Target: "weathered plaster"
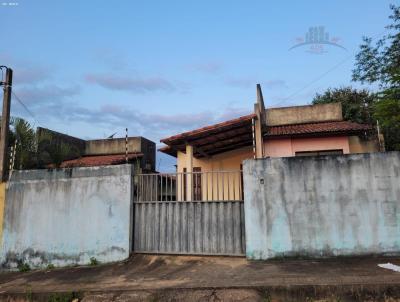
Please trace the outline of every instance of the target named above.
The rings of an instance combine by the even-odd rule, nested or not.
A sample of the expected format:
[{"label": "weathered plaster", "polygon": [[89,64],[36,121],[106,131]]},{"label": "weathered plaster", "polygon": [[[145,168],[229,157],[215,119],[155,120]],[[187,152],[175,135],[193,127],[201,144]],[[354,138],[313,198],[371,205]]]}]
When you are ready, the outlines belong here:
[{"label": "weathered plaster", "polygon": [[343,120],[342,113],[342,107],[341,103],[331,103],[327,104],[321,104],[298,106],[284,107],[276,108],[272,108],[266,109],[266,124],[269,126],[282,125],[297,124],[313,122],[334,121],[339,121]]},{"label": "weathered plaster", "polygon": [[89,263],[91,257],[95,257],[99,262],[108,262],[121,260],[128,257],[131,249],[131,230],[132,224],[131,185],[132,169],[130,165],[50,170],[37,170],[14,172],[7,190],[7,200],[5,208],[3,238],[3,244],[0,257],[2,266],[8,268],[15,268],[19,262],[27,263],[32,267],[41,267],[51,263],[57,266]]},{"label": "weathered plaster", "polygon": [[246,237],[246,254],[249,259],[265,259],[284,256],[308,256],[312,257],[346,255],[381,254],[398,254],[400,250],[400,152],[395,152],[382,153],[358,154],[336,156],[277,158],[258,160],[246,160],[244,164],[244,173]]}]

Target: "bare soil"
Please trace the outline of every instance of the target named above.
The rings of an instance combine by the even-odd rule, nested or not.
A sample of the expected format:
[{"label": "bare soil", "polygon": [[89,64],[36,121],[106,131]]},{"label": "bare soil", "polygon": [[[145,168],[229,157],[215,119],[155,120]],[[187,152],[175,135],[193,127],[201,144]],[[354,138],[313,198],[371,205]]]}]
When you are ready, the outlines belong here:
[{"label": "bare soil", "polygon": [[396,301],[400,301],[400,273],[380,268],[376,264],[389,262],[400,265],[400,258],[382,258],[372,257],[311,260],[248,261],[244,258],[232,257],[161,256],[148,255],[136,255],[123,262],[91,267],[75,267],[59,269],[34,271],[24,273],[10,272],[0,274],[0,301],[86,301],[249,301],[343,301]]}]

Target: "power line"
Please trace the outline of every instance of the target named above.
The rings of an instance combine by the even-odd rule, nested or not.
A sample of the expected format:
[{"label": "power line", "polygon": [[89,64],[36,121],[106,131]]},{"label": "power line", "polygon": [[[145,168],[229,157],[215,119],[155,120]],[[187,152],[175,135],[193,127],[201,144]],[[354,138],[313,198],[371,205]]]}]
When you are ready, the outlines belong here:
[{"label": "power line", "polygon": [[16,95],[14,91],[12,91],[12,94],[15,98],[26,111],[30,116],[31,114],[31,116],[38,125],[40,124],[36,117],[29,109],[20,98]]},{"label": "power line", "polygon": [[352,55],[350,55],[343,60],[338,63],[325,72],[323,73],[313,80],[287,97],[283,98],[282,101],[286,101],[290,99],[305,89],[317,82],[331,72],[343,64],[347,61],[352,57],[353,57],[353,53]]},{"label": "power line", "polygon": [[[352,54],[348,56],[343,60],[336,64],[325,72],[320,75],[304,86],[293,93],[287,97],[283,98],[280,103],[284,102],[290,99],[305,89],[309,87],[327,75],[334,70],[339,67],[355,55],[357,50],[352,52]],[[374,36],[370,39],[376,39],[376,38],[381,36],[389,30],[388,28],[384,28],[386,29]]]}]

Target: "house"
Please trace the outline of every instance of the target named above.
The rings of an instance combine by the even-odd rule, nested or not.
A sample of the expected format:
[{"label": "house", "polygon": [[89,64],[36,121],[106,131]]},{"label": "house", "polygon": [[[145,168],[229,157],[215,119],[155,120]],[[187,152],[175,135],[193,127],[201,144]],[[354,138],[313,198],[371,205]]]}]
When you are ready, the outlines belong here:
[{"label": "house", "polygon": [[[63,153],[63,159],[60,165],[61,168],[102,166],[128,163],[135,164],[135,171],[148,173],[155,171],[156,151],[155,143],[143,137],[111,138],[92,140],[85,140],[54,131],[39,127],[37,131],[40,143],[38,153],[43,154],[52,153],[48,150],[52,145],[63,146],[69,151]],[[54,160],[50,158],[45,158],[45,164],[54,164]]]},{"label": "house", "polygon": [[177,158],[177,173],[192,173],[193,177],[182,177],[181,185],[177,181],[177,190],[183,192],[180,199],[186,199],[189,193],[189,198],[208,199],[210,194],[209,190],[204,187],[208,185],[218,192],[211,191],[211,199],[232,198],[242,194],[242,186],[239,174],[217,181],[204,178],[204,173],[218,173],[218,179],[223,177],[221,173],[240,171],[243,160],[251,158],[305,156],[331,155],[342,154],[376,152],[381,150],[379,138],[373,126],[343,120],[342,108],[340,103],[288,107],[265,109],[264,102],[260,85],[257,85],[257,101],[254,107],[254,113],[162,139],[161,142],[167,145],[158,150]]},{"label": "house", "polygon": [[61,167],[94,166],[109,165],[113,165],[127,163],[132,163],[136,165],[138,170],[136,171],[147,172],[151,172],[155,171],[155,156],[156,150],[155,143],[143,137],[115,138],[88,140],[85,141],[85,148],[82,156],[78,158],[64,161],[61,165]]}]

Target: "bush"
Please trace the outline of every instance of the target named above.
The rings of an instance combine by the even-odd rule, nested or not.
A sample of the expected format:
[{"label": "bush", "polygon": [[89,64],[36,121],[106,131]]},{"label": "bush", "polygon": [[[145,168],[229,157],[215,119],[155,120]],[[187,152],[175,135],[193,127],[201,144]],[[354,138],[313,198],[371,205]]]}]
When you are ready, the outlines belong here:
[{"label": "bush", "polygon": [[95,266],[99,264],[99,262],[95,257],[91,257],[90,260],[90,266]]},{"label": "bush", "polygon": [[31,270],[31,269],[28,263],[27,263],[20,261],[22,262],[18,263],[18,270],[21,272],[27,272]]}]

